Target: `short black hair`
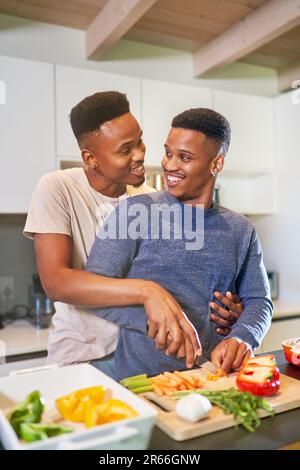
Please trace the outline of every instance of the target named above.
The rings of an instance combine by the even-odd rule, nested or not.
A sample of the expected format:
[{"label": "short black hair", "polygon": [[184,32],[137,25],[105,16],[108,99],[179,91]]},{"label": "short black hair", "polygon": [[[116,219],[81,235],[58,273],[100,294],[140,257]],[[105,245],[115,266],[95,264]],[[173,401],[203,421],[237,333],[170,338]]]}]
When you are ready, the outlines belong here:
[{"label": "short black hair", "polygon": [[104,123],[129,112],[129,103],[125,94],[115,91],[106,91],[104,92],[99,92],[87,97],[80,102],[71,110],[70,117],[71,126],[74,134],[78,142],[82,135],[96,131]]},{"label": "short black hair", "polygon": [[229,122],[224,116],[208,108],[197,108],[193,109],[190,109],[183,112],[174,117],[172,121],[172,127],[193,130],[203,133],[208,138],[214,140],[220,143],[224,156],[227,153],[230,142],[231,131]]}]

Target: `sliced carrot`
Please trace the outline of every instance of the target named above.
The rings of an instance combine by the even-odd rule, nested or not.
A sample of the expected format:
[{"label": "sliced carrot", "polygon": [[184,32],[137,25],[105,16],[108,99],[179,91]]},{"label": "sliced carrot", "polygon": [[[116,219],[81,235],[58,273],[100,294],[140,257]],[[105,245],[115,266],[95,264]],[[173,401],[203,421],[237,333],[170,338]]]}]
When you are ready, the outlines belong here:
[{"label": "sliced carrot", "polygon": [[171,396],[173,392],[170,389],[161,387],[161,389],[165,395],[170,396]]},{"label": "sliced carrot", "polygon": [[166,383],[160,380],[156,379],[152,379],[152,383],[159,386],[159,387],[172,388],[174,387],[169,383]]},{"label": "sliced carrot", "polygon": [[184,377],[182,373],[183,372],[175,371],[174,374],[182,380]]},{"label": "sliced carrot", "polygon": [[179,391],[190,390],[194,390],[201,387],[202,385],[198,374],[189,374],[178,371],[175,371],[174,373],[168,372],[163,373],[151,378],[151,382],[153,386],[154,391],[160,396],[165,395],[170,395],[174,392]]},{"label": "sliced carrot", "polygon": [[163,375],[161,374],[153,378],[156,380],[160,380],[162,382],[168,383],[169,381],[169,379]]},{"label": "sliced carrot", "polygon": [[216,373],[214,374],[208,374],[206,377],[206,379],[211,381],[215,381],[221,378],[222,377],[227,375],[222,369],[218,369]]},{"label": "sliced carrot", "polygon": [[202,386],[203,385],[201,379],[201,377],[199,375],[195,374],[194,377],[198,386]]},{"label": "sliced carrot", "polygon": [[192,376],[195,381],[198,382],[199,382],[200,378],[201,377],[197,374],[193,374]]},{"label": "sliced carrot", "polygon": [[166,377],[170,378],[170,380],[177,384],[180,384],[181,382],[181,380],[175,375],[177,374],[167,372],[165,373]]},{"label": "sliced carrot", "polygon": [[162,397],[164,394],[164,393],[161,389],[161,388],[156,385],[153,384],[153,389],[154,391],[157,395]]},{"label": "sliced carrot", "polygon": [[186,387],[187,387],[188,390],[194,390],[195,388],[195,386],[188,383]]},{"label": "sliced carrot", "polygon": [[193,387],[194,385],[194,381],[186,374],[184,374],[180,372],[175,372],[176,375],[179,376],[184,384],[188,385]]},{"label": "sliced carrot", "polygon": [[198,381],[194,379],[192,375],[186,374],[184,374],[184,379],[188,381],[191,385],[195,385],[197,382]]}]

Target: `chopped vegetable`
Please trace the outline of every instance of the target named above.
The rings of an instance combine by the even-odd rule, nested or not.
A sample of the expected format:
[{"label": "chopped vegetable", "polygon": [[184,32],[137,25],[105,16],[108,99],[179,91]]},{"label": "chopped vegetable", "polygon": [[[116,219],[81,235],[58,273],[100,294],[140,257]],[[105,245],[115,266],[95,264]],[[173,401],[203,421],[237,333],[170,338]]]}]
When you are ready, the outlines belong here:
[{"label": "chopped vegetable", "polygon": [[252,366],[258,366],[256,365],[262,366],[277,367],[276,360],[275,356],[273,354],[270,354],[261,356],[255,357],[253,357],[249,358],[245,363],[244,361],[243,367]]},{"label": "chopped vegetable", "polygon": [[227,375],[226,372],[221,369],[218,369],[216,373],[207,374],[206,379],[210,381],[216,381],[223,377]]},{"label": "chopped vegetable", "polygon": [[144,392],[153,390],[152,384],[150,379],[148,378],[146,374],[142,374],[142,375],[133,376],[122,380],[120,382],[123,386],[131,390],[132,392],[137,393],[144,393]]},{"label": "chopped vegetable", "polygon": [[111,394],[105,387],[100,386],[96,386],[78,390],[68,395],[59,398],[55,401],[58,410],[64,419],[74,422],[85,422],[86,409],[97,404],[100,404],[110,398]]},{"label": "chopped vegetable", "polygon": [[56,405],[61,415],[67,420],[75,422],[84,422],[86,427],[90,427],[102,424],[137,416],[137,413],[128,405],[121,400],[113,399],[111,397],[111,391],[101,386],[97,386],[84,389],[78,390],[68,395],[61,397],[56,400]]},{"label": "chopped vegetable", "polygon": [[211,403],[220,407],[225,414],[233,414],[238,423],[242,425],[248,431],[253,432],[258,428],[261,422],[258,413],[260,409],[264,410],[273,415],[272,408],[262,397],[256,396],[248,392],[242,392],[232,388],[231,389],[222,391],[206,391],[208,390],[190,392],[188,391],[177,392],[172,395],[177,399],[191,393],[197,393],[208,398]]},{"label": "chopped vegetable", "polygon": [[98,425],[112,422],[124,419],[132,418],[137,416],[137,412],[132,408],[128,405],[120,400],[116,399],[111,399],[98,405],[92,406],[86,409],[85,422],[86,427],[92,427]]},{"label": "chopped vegetable", "polygon": [[34,391],[28,395],[25,400],[13,408],[8,418],[11,425],[15,431],[20,438],[20,428],[23,423],[39,423],[41,419],[42,414],[44,410],[44,405],[45,401],[40,392],[38,391]]},{"label": "chopped vegetable", "polygon": [[242,391],[247,391],[255,395],[268,396],[275,394],[280,389],[280,376],[279,369],[277,368],[275,356],[271,355],[267,355],[254,358],[250,358],[243,366],[237,375],[236,382],[238,388]]},{"label": "chopped vegetable", "polygon": [[198,374],[185,373],[176,371],[172,373],[168,372],[158,375],[154,377],[150,378],[145,374],[127,378],[122,380],[121,384],[129,389],[134,393],[142,393],[154,390],[153,391],[159,396],[170,395],[174,392],[180,390],[194,390],[202,387],[202,383]]},{"label": "chopped vegetable", "polygon": [[28,442],[32,442],[45,439],[49,437],[52,437],[67,433],[73,432],[73,429],[68,427],[56,425],[57,424],[35,424],[23,423],[20,427],[20,436],[24,441]]},{"label": "chopped vegetable", "polygon": [[131,390],[133,392],[137,394],[142,393],[148,392],[149,391],[153,391],[153,386],[151,385],[147,386],[147,385],[145,386],[138,386],[135,388]]}]

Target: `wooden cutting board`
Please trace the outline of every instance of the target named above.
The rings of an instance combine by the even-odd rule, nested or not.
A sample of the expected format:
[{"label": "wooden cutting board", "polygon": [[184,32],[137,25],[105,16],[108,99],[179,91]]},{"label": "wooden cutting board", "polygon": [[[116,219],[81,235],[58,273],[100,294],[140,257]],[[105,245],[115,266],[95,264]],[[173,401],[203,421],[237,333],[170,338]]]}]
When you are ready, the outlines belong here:
[{"label": "wooden cutting board", "polygon": [[[163,431],[176,441],[182,441],[218,431],[238,425],[232,415],[225,415],[219,407],[214,406],[208,416],[202,420],[196,423],[192,423],[177,416],[175,412],[176,400],[165,397],[160,398],[160,404],[171,411],[165,411],[146,398],[146,395],[157,399],[159,397],[152,393],[150,394],[144,394],[143,398],[149,403],[157,409],[158,415],[156,423]],[[275,413],[281,413],[295,408],[300,407],[300,381],[296,380],[285,375],[281,374],[280,378],[281,384],[280,391],[275,395],[266,399],[272,407]],[[236,374],[221,378],[215,382],[206,380],[206,373],[200,369],[192,370],[193,374],[198,373],[201,377],[203,385],[202,390],[225,390],[232,387],[236,388]],[[259,413],[262,418],[269,415],[263,410]]]}]

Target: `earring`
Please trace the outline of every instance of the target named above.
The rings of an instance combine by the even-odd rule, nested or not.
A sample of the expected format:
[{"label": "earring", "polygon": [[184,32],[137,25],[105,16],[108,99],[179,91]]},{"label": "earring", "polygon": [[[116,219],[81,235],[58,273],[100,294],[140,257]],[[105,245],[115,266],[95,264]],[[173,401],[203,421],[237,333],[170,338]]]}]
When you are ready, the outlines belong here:
[{"label": "earring", "polygon": [[212,170],[211,173],[211,174],[214,178],[215,176],[216,178],[217,172]]}]

